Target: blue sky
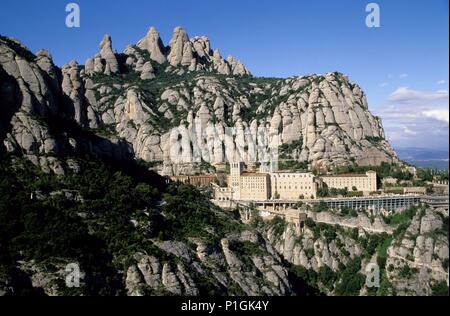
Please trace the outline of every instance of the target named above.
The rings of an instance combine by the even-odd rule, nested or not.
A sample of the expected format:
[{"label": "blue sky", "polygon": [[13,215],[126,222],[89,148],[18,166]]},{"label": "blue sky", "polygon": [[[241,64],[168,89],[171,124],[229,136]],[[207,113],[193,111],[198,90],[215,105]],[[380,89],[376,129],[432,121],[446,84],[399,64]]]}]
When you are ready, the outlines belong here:
[{"label": "blue sky", "polygon": [[[449,79],[448,0],[396,0],[380,1],[344,0],[338,1],[322,0],[308,1],[290,0],[242,0],[154,1],[134,0],[122,1],[100,0],[78,0],[81,10],[81,28],[71,30],[65,26],[65,6],[72,1],[60,0],[11,0],[0,3],[0,34],[14,37],[20,40],[34,52],[41,48],[46,48],[51,52],[56,64],[61,65],[73,59],[81,63],[98,52],[98,44],[105,33],[112,35],[114,48],[121,52],[128,44],[135,43],[144,36],[149,26],[155,26],[167,46],[174,26],[183,26],[190,36],[206,35],[211,39],[213,48],[219,48],[224,56],[231,54],[243,61],[255,75],[283,77],[333,71],[343,72],[364,89],[368,97],[370,111],[382,117],[389,140],[397,147],[413,147],[448,148],[448,83]],[[381,28],[367,28],[365,24],[366,13],[365,8],[370,1],[378,3],[381,10]]]}]

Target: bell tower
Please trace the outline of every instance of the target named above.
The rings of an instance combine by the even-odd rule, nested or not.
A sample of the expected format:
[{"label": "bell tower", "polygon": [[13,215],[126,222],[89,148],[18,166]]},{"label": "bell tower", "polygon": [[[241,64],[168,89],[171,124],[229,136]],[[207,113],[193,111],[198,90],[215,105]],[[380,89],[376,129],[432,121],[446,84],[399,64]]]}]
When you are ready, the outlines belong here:
[{"label": "bell tower", "polygon": [[239,200],[240,198],[240,191],[241,175],[243,171],[243,163],[241,162],[231,162],[230,165],[230,186],[233,192],[233,199]]}]

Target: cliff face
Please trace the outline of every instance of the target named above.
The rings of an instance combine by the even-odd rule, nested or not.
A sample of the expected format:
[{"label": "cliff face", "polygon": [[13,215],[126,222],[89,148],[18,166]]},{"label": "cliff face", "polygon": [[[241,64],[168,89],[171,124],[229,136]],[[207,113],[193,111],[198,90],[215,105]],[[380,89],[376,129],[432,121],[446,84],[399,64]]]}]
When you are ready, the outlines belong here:
[{"label": "cliff face", "polygon": [[387,268],[387,276],[390,279],[400,295],[419,295],[424,296],[433,294],[433,290],[436,284],[440,283],[448,284],[448,265],[449,255],[448,232],[448,211],[427,209],[415,215],[410,224],[407,230],[392,243],[388,250]]},{"label": "cliff face", "polygon": [[[157,257],[139,253],[135,254],[136,264],[129,267],[126,273],[125,287],[129,296],[140,296],[146,294],[145,288],[157,291],[162,289],[167,293],[176,295],[197,296],[204,291],[202,280],[209,280],[211,290],[215,290],[217,294],[223,294],[236,295],[240,294],[250,296],[266,295],[270,296],[291,295],[292,291],[287,272],[283,266],[280,258],[269,244],[259,234],[249,231],[245,231],[241,233],[228,236],[215,245],[199,240],[194,241],[197,247],[193,251],[186,243],[176,242],[161,242],[156,244],[162,251],[182,259],[180,263],[172,264]],[[241,247],[251,244],[256,250],[252,253],[243,253]]]},{"label": "cliff face", "polygon": [[[232,57],[222,58],[218,50],[213,51],[207,37],[190,38],[182,28],[176,28],[169,46],[165,47],[155,29],[151,28],[146,36],[135,45],[129,45],[121,55],[114,51],[111,38],[106,34],[100,45],[100,52],[82,66],[73,61],[60,69],[54,65],[48,52],[42,51],[34,55],[18,43],[5,38],[0,39],[0,72],[2,83],[2,107],[7,113],[2,116],[2,142],[8,151],[22,151],[37,164],[61,173],[65,166],[52,157],[62,151],[77,150],[79,139],[56,136],[36,116],[64,118],[75,123],[79,129],[92,132],[100,137],[95,144],[82,142],[85,148],[108,152],[110,156],[133,155],[138,159],[158,164],[161,174],[191,173],[200,162],[215,164],[240,158],[249,164],[263,160],[266,153],[275,147],[281,149],[281,158],[293,160],[314,168],[348,164],[377,165],[384,161],[393,163],[399,159],[386,140],[380,119],[370,113],[365,95],[359,87],[342,74],[330,73],[323,76],[315,75],[284,79],[252,77],[244,65]],[[277,144],[272,141],[275,134],[279,135]]]},{"label": "cliff face", "polygon": [[[84,129],[73,120],[82,115],[82,92],[84,88],[81,83],[77,81],[77,73],[67,71],[67,67],[63,68],[64,76],[52,62],[50,54],[46,51],[41,51],[34,55],[25,48],[19,42],[1,37],[0,42],[0,127],[1,149],[9,153],[23,155],[47,172],[51,171],[57,174],[63,174],[69,170],[76,170],[77,166],[70,159],[62,158],[78,153],[86,152],[121,160],[132,157],[132,149],[127,142],[117,137],[103,138]],[[66,96],[63,91],[68,84],[73,90],[71,94]]]},{"label": "cliff face", "polygon": [[[0,92],[1,108],[1,129],[2,143],[9,153],[19,148],[27,156],[37,162],[40,156],[49,156],[42,166],[50,164],[55,172],[59,172],[60,167],[52,156],[58,153],[60,149],[55,136],[51,134],[47,125],[39,122],[36,115],[52,115],[58,111],[57,90],[60,84],[55,76],[56,70],[48,57],[42,53],[35,57],[17,42],[3,39],[0,42],[0,72],[1,88]],[[45,73],[39,66],[40,63],[50,74]]]},{"label": "cliff face", "polygon": [[[445,289],[448,283],[448,211],[441,209],[436,210],[424,206],[401,211],[396,214],[385,217],[380,214],[372,215],[360,212],[353,217],[335,212],[309,212],[308,217],[313,220],[307,222],[304,233],[298,234],[292,226],[285,223],[273,222],[264,228],[268,239],[280,255],[287,261],[300,268],[299,274],[311,285],[330,295],[417,295],[421,296],[438,295],[440,286]],[[379,269],[379,286],[367,287],[366,278],[373,270],[366,270],[369,264],[376,264]]]}]

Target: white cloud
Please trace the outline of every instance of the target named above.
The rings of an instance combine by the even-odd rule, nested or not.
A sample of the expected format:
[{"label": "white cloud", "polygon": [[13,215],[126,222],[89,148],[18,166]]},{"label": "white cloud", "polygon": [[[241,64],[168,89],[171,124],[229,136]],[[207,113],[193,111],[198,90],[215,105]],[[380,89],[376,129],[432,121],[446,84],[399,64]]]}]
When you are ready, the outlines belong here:
[{"label": "white cloud", "polygon": [[446,82],[446,80],[440,80],[436,83],[439,85],[445,84]]},{"label": "white cloud", "polygon": [[415,90],[407,87],[401,87],[393,91],[388,98],[388,103],[384,106],[373,108],[374,115],[381,116],[387,137],[393,144],[403,146],[432,147],[448,146],[449,128],[449,94],[448,90],[426,91]]},{"label": "white cloud", "polygon": [[407,103],[412,103],[416,104],[420,102],[429,101],[444,100],[449,98],[449,93],[447,90],[429,91],[422,91],[410,89],[407,87],[400,87],[390,95],[388,99],[390,102]]},{"label": "white cloud", "polygon": [[389,83],[385,82],[381,83],[378,85],[382,88],[385,87],[389,85]]},{"label": "white cloud", "polygon": [[402,126],[403,130],[404,133],[410,135],[417,135],[417,132],[412,130],[407,126]]},{"label": "white cloud", "polygon": [[406,78],[410,75],[406,74],[401,74],[400,73],[399,78]]},{"label": "white cloud", "polygon": [[449,123],[449,109],[434,109],[430,110],[426,110],[422,112],[424,116],[431,118],[448,123]]}]

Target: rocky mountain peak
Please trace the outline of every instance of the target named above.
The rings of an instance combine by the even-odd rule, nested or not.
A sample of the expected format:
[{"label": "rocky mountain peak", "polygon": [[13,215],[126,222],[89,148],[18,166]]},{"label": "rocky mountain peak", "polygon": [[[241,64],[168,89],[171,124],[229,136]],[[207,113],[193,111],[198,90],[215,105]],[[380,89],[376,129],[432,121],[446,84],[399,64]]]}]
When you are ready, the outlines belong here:
[{"label": "rocky mountain peak", "polygon": [[[342,74],[334,72],[323,75],[311,75],[284,79],[243,77],[249,73],[243,64],[230,55],[225,60],[218,49],[212,50],[209,39],[204,36],[190,38],[182,28],[175,28],[170,48],[165,48],[156,30],[150,27],[147,35],[136,45],[129,45],[122,54],[114,54],[111,36],[105,35],[100,46],[100,53],[87,61],[84,67],[72,62],[60,69],[53,65],[50,54],[45,51],[38,52],[36,56],[14,41],[8,41],[1,45],[0,71],[7,74],[6,80],[19,89],[23,97],[10,94],[5,99],[21,100],[21,109],[27,113],[55,112],[57,108],[81,127],[96,131],[110,139],[117,137],[127,143],[136,158],[162,165],[161,174],[194,173],[199,152],[202,160],[212,165],[224,163],[235,156],[250,164],[252,143],[268,144],[265,139],[251,139],[246,135],[264,136],[260,132],[267,128],[279,131],[283,156],[296,162],[304,168],[329,168],[342,165],[377,165],[383,162],[399,162],[396,154],[385,138],[381,120],[370,113],[366,97],[361,88]],[[11,133],[6,146],[12,150],[24,148],[26,152],[39,154],[47,151],[34,150],[37,145],[43,143],[53,135],[31,133],[33,141],[23,140],[25,133],[22,127],[19,131]],[[222,137],[228,127],[235,129],[232,139]],[[156,61],[158,55],[168,60],[162,64]],[[188,167],[178,170],[180,164]]]},{"label": "rocky mountain peak", "polygon": [[117,73],[119,70],[119,65],[112,47],[112,42],[111,38],[107,33],[100,44],[100,50],[101,48],[100,54],[101,58],[105,61],[105,74]]},{"label": "rocky mountain peak", "polygon": [[99,46],[101,51],[93,58],[88,59],[85,63],[85,73],[89,75],[96,73],[100,73],[108,75],[119,73],[119,64],[115,53],[113,49],[111,35],[105,34]]},{"label": "rocky mountain peak", "polygon": [[[173,35],[170,41],[169,46],[165,47],[160,35],[154,27],[150,27],[145,37],[138,41],[137,45],[130,45],[123,51],[126,56],[125,63],[119,60],[118,55],[114,53],[112,46],[112,41],[110,35],[105,35],[100,45],[101,52],[93,58],[88,59],[85,64],[85,73],[89,76],[100,73],[106,75],[120,73],[124,68],[129,67],[136,72],[141,73],[145,62],[155,62],[160,65],[164,65],[166,73],[173,73],[181,75],[187,72],[203,71],[208,72],[213,72],[225,75],[245,76],[251,74],[243,64],[233,57],[223,59],[219,54],[212,52],[210,40],[205,36],[197,36],[190,38],[185,30],[181,27],[176,27],[173,31]],[[150,71],[150,66],[154,69],[156,65],[147,65],[145,69],[147,73],[142,77],[149,80],[154,78],[155,73]],[[168,61],[168,65],[164,64]]]},{"label": "rocky mountain peak", "polygon": [[99,43],[99,48],[102,50],[112,50],[112,40],[110,35],[109,34],[105,34],[100,44]]},{"label": "rocky mountain peak", "polygon": [[165,49],[162,41],[158,32],[154,27],[150,27],[146,36],[137,43],[138,47],[147,51],[150,55],[150,59],[159,63],[162,64],[167,61],[165,54]]},{"label": "rocky mountain peak", "polygon": [[58,69],[57,68],[54,64],[50,52],[46,50],[39,50],[36,54],[36,62],[40,69],[48,75],[51,79],[51,85],[54,90],[55,91],[59,91],[60,89],[58,73]]},{"label": "rocky mountain peak", "polygon": [[211,55],[211,46],[209,38],[205,36],[196,36],[190,39],[193,44],[194,49],[197,54],[200,58],[204,57],[208,58],[207,57]]},{"label": "rocky mountain peak", "polygon": [[189,38],[185,30],[180,27],[176,27],[173,32],[173,35],[169,45],[170,45],[170,51],[168,57],[169,62],[172,66],[176,66],[180,65],[184,61],[184,65],[190,65],[190,57],[192,60],[192,50],[189,44]]}]

